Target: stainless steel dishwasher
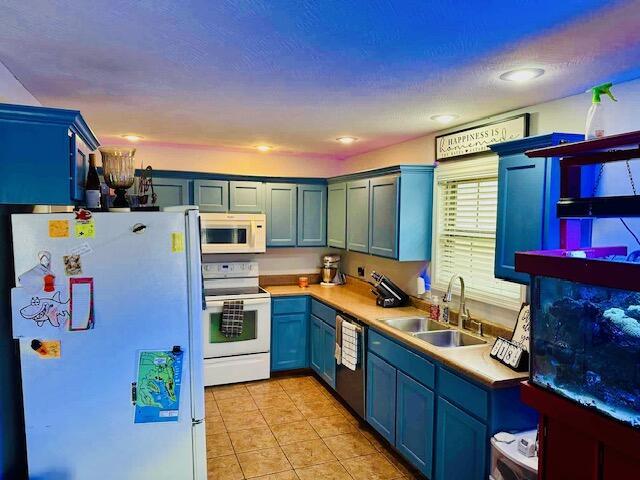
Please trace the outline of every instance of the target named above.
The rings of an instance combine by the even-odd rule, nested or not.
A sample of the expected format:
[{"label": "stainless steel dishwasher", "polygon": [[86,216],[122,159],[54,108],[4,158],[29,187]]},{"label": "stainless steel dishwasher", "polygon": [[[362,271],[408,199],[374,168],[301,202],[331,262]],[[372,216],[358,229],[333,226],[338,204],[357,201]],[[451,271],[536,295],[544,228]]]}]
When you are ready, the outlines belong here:
[{"label": "stainless steel dishwasher", "polygon": [[358,340],[358,360],[355,372],[341,364],[336,366],[336,390],[338,394],[361,418],[365,419],[366,373],[366,357],[367,325],[341,312],[338,312],[338,316],[342,318],[343,322],[347,322],[356,325],[356,332]]}]

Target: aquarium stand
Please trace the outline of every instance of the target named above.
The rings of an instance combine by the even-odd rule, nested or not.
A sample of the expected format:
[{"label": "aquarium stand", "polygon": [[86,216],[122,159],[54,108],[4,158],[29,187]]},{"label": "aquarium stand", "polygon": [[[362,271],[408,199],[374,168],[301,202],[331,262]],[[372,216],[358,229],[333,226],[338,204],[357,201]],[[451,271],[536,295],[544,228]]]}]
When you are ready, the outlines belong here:
[{"label": "aquarium stand", "polygon": [[560,219],[623,217],[640,217],[640,196],[610,196],[606,197],[586,196],[583,187],[583,176],[581,172],[582,167],[613,162],[626,161],[640,158],[640,131],[636,131],[617,135],[613,135],[593,140],[572,143],[527,151],[526,155],[531,158],[544,157],[561,157],[560,164],[560,200],[557,205],[557,214]]},{"label": "aquarium stand", "polygon": [[523,402],[540,412],[539,435],[539,467],[538,480],[566,480],[570,479],[599,480],[618,480],[638,478],[640,470],[640,430],[634,429],[527,382],[523,382],[521,389],[521,397]]}]

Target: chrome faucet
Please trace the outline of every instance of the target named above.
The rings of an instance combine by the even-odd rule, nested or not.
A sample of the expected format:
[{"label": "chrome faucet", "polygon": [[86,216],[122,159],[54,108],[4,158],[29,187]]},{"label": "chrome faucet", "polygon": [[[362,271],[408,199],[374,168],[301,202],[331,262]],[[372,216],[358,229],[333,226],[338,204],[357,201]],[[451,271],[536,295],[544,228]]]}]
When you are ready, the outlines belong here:
[{"label": "chrome faucet", "polygon": [[[465,303],[465,285],[463,277],[459,275],[453,275],[450,280],[448,286],[447,291],[443,299],[446,304],[450,303],[452,299],[452,290],[455,279],[459,279],[460,283],[460,300],[458,318],[458,327],[462,329],[464,325],[464,322],[470,319],[470,313]],[[448,306],[444,306],[447,308],[446,322],[449,323],[449,317]]]}]

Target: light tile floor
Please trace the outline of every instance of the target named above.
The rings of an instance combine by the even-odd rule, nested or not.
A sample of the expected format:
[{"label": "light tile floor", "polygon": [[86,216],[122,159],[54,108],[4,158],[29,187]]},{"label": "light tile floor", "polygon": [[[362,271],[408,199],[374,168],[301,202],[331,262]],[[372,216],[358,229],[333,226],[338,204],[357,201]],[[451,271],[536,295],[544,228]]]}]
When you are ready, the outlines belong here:
[{"label": "light tile floor", "polygon": [[268,380],[206,389],[207,464],[209,480],[236,480],[252,478],[266,480],[386,480],[419,478],[385,443],[374,431],[359,421],[312,375],[279,377]]}]

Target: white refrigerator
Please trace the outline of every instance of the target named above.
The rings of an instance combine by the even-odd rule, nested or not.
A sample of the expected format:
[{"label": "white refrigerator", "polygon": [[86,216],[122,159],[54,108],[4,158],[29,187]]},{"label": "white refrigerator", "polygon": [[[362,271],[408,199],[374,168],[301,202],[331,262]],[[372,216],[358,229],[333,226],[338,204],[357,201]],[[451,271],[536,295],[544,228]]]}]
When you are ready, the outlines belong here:
[{"label": "white refrigerator", "polygon": [[206,480],[206,458],[204,408],[202,318],[203,300],[198,209],[185,208],[182,212],[63,214],[13,214],[12,227],[16,287],[12,291],[13,336],[19,343],[29,478],[38,480],[165,479]]}]

